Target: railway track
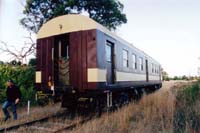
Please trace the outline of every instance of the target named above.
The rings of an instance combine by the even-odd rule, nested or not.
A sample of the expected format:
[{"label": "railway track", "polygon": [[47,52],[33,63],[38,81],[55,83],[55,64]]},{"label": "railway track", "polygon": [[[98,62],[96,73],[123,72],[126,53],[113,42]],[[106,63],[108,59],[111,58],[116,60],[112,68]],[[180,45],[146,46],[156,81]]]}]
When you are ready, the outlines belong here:
[{"label": "railway track", "polygon": [[[80,111],[80,114],[77,115],[80,117],[75,117],[72,119],[69,118],[70,114],[69,116],[70,113],[65,111],[63,112],[58,113],[51,116],[46,117],[38,119],[31,121],[26,122],[11,126],[10,127],[0,128],[0,133],[3,132],[21,133],[22,132],[41,133],[45,132],[56,133],[63,132],[69,130],[71,130],[84,123],[92,119],[92,118],[96,116],[93,114],[89,114],[93,112],[87,111]],[[107,111],[108,112],[113,111],[116,109],[114,108],[110,110],[103,110],[103,112]],[[128,103],[125,103],[121,105],[125,105]],[[136,99],[134,100],[138,100],[140,99]],[[89,117],[86,117],[87,116]]]},{"label": "railway track", "polygon": [[82,118],[77,118],[71,119],[67,118],[66,113],[60,113],[62,114],[57,114],[52,116],[46,117],[39,119],[22,123],[12,126],[4,128],[0,128],[0,133],[3,132],[7,132],[18,133],[22,132],[43,133],[43,132],[50,133],[56,133],[63,132],[69,130],[71,130],[76,127],[92,119],[92,116],[90,116]]}]

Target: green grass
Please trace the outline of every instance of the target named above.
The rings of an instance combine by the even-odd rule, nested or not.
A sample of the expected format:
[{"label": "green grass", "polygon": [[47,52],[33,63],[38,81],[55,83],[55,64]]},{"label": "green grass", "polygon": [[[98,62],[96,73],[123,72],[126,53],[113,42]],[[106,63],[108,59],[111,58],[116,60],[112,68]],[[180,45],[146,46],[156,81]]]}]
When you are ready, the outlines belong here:
[{"label": "green grass", "polygon": [[179,90],[176,97],[177,100],[175,109],[173,125],[174,125],[174,132],[189,132],[193,131],[198,132],[200,131],[200,112],[199,114],[200,107],[198,106],[200,103],[200,85],[199,83],[195,83],[195,84],[186,88]]},{"label": "green grass", "polygon": [[200,88],[199,87],[199,83],[195,83],[195,84],[189,87],[185,88],[178,93],[177,98],[178,102],[182,103],[188,106],[190,106],[194,104],[195,104],[196,100],[197,101]]}]

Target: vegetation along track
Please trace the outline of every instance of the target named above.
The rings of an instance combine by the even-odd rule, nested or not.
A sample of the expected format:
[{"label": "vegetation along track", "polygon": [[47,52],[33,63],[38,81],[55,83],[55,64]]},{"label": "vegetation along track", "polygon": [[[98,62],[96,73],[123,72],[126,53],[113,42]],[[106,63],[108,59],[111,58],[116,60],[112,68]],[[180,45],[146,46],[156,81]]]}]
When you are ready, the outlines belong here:
[{"label": "vegetation along track", "polygon": [[[65,111],[59,112],[55,114],[41,118],[25,122],[10,126],[4,127],[5,128],[0,128],[0,132],[22,132],[29,132],[36,133],[51,132],[56,133],[74,129],[75,128],[89,121],[96,116],[99,116],[99,114],[92,111],[91,113],[91,110],[85,111],[78,110],[77,114],[75,117],[75,113],[71,113],[66,110]],[[111,110],[108,112],[113,111],[115,110]],[[105,112],[104,110],[103,112]]]},{"label": "vegetation along track", "polygon": [[35,120],[22,123],[12,126],[4,128],[0,128],[0,132],[31,132],[40,133],[45,132],[58,133],[64,131],[70,130],[88,121],[93,118],[91,116],[85,117],[78,117],[70,118],[70,115],[65,112],[64,113],[60,113],[50,116],[42,118]]},{"label": "vegetation along track", "polygon": [[[94,114],[93,115],[88,112],[88,116],[87,118],[85,114],[84,117],[82,113],[82,115],[78,115],[78,117],[74,117],[73,116],[74,115],[65,110],[64,112],[60,112],[53,115],[30,121],[14,125],[15,126],[3,127],[5,128],[0,128],[0,132],[37,132],[55,132],[55,133],[69,130],[73,129],[82,124],[92,119]],[[74,118],[70,118],[71,116]],[[83,113],[82,110],[81,112]]]}]

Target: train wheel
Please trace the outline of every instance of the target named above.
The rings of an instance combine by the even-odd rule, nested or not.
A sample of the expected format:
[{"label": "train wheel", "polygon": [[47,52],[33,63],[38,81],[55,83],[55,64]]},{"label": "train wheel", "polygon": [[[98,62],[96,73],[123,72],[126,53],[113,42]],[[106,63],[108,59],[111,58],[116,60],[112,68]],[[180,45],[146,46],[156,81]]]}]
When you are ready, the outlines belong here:
[{"label": "train wheel", "polygon": [[146,93],[143,88],[138,88],[137,90],[136,88],[137,96],[137,100],[136,98],[137,101],[141,99],[144,94],[146,94]]},{"label": "train wheel", "polygon": [[127,92],[121,92],[120,94],[119,92],[118,98],[117,96],[115,104],[117,108],[119,108],[123,106],[123,105],[127,105],[130,101],[129,93]]},{"label": "train wheel", "polygon": [[102,112],[101,101],[98,97],[95,101],[95,115],[96,117],[100,117]]}]

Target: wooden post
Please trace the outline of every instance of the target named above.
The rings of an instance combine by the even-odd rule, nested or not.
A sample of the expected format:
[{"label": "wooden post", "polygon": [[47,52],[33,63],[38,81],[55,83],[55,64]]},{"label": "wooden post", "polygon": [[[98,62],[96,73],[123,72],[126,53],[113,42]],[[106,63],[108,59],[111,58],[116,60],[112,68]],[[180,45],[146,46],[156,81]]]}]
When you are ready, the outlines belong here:
[{"label": "wooden post", "polygon": [[31,114],[30,113],[30,101],[28,99],[27,108],[27,115]]}]

